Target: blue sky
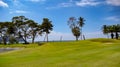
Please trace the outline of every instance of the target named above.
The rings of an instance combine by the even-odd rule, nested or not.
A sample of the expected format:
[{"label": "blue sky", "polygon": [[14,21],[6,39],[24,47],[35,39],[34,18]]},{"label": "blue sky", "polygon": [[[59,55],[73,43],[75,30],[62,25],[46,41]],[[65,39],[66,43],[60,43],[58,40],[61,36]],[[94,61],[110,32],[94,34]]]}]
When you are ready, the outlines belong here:
[{"label": "blue sky", "polygon": [[[83,32],[86,36],[86,38],[90,38],[105,37],[102,33],[101,29],[102,25],[107,24],[120,24],[120,0],[0,0],[0,16],[1,14],[0,21],[2,22],[7,21],[11,21],[12,17],[17,16],[23,15],[30,19],[32,19],[38,23],[41,23],[43,18],[49,18],[52,22],[54,26],[54,28],[52,32],[49,36],[50,39],[53,40],[59,40],[62,35],[63,37],[64,40],[72,39],[76,39],[73,36],[69,27],[67,24],[68,18],[73,16],[77,18],[81,16],[82,17],[86,20],[85,22],[85,26],[83,28]],[[42,40],[43,37],[39,38]]]}]

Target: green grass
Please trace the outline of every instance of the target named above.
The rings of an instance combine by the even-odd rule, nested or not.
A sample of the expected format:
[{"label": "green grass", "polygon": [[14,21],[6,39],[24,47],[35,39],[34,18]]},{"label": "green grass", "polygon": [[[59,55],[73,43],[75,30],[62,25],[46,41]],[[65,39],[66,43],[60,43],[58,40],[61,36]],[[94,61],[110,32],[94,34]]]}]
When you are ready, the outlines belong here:
[{"label": "green grass", "polygon": [[30,48],[26,48],[19,50],[11,51],[3,53],[0,53],[0,67],[120,67],[120,41],[116,40],[106,39],[90,39],[90,40],[74,42],[55,42],[47,43],[41,46],[32,47]]}]

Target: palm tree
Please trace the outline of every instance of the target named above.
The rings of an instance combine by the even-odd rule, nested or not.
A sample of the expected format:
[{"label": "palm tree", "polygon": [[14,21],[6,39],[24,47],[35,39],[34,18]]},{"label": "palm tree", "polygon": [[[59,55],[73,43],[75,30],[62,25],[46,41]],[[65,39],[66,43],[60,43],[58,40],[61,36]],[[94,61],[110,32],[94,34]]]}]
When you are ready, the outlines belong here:
[{"label": "palm tree", "polygon": [[82,32],[82,27],[83,27],[85,23],[84,24],[85,19],[81,17],[77,19],[79,20],[78,23],[81,28],[81,40],[83,35]]},{"label": "palm tree", "polygon": [[108,36],[109,30],[107,25],[103,25],[102,32],[103,30],[103,34],[107,35],[108,39],[109,38],[109,34]]},{"label": "palm tree", "polygon": [[109,25],[108,27],[109,31],[110,34],[111,32],[111,39],[115,38],[114,37],[114,26],[113,25]]},{"label": "palm tree", "polygon": [[115,32],[115,37],[117,40],[119,38],[120,26],[120,24],[116,24],[118,25],[110,25],[106,26],[108,25],[103,25],[103,33],[108,35],[109,32],[111,35],[111,39],[113,39],[114,38],[114,34]]},{"label": "palm tree", "polygon": [[46,33],[45,37],[47,37],[47,43],[48,41],[48,34],[51,33],[49,32],[53,30],[53,26],[51,22],[53,22],[48,20],[50,19],[46,18],[43,18],[43,23],[42,21],[41,27],[42,31]]},{"label": "palm tree", "polygon": [[118,23],[117,25],[113,25],[113,27],[115,34],[115,38],[118,39],[119,35],[118,33],[120,32],[119,28],[120,30],[120,27]]}]

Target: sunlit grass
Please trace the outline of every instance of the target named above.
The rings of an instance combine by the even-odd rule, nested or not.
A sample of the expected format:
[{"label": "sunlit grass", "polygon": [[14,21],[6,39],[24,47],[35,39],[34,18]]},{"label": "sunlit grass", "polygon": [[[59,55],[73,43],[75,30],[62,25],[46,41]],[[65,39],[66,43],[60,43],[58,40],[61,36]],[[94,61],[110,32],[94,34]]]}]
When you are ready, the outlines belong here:
[{"label": "sunlit grass", "polygon": [[[70,42],[55,42],[47,43],[41,46],[39,46],[36,44],[27,45],[27,47],[35,45],[35,49],[34,47],[28,48],[24,48],[20,50],[13,51],[2,53],[0,53],[0,67],[120,67],[120,41],[116,40],[106,39],[92,39],[84,41]],[[22,45],[21,45],[19,46],[24,46]],[[19,47],[18,45],[17,47]],[[109,43],[111,44],[108,44]]]}]

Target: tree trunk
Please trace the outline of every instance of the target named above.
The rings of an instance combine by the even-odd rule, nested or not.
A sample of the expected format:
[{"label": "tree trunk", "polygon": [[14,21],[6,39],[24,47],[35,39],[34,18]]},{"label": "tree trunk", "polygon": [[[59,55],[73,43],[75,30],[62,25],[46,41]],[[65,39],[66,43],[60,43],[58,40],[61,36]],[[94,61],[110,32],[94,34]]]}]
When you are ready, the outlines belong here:
[{"label": "tree trunk", "polygon": [[112,31],[111,33],[111,39],[115,38],[114,37],[114,35]]},{"label": "tree trunk", "polygon": [[33,35],[32,42],[33,44],[34,42],[35,37]]},{"label": "tree trunk", "polygon": [[3,44],[6,45],[7,43],[6,37],[4,35],[3,37]]},{"label": "tree trunk", "polygon": [[81,29],[81,41],[82,39],[82,27]]},{"label": "tree trunk", "polygon": [[26,38],[25,40],[22,36],[22,40],[23,39],[25,44],[27,44]]},{"label": "tree trunk", "polygon": [[76,41],[78,41],[78,36],[76,36]]},{"label": "tree trunk", "polygon": [[25,44],[28,44],[27,39],[27,35],[25,31],[24,38],[23,37]]},{"label": "tree trunk", "polygon": [[23,37],[21,34],[21,37],[23,40],[26,45],[28,43],[26,39],[26,37]]},{"label": "tree trunk", "polygon": [[47,43],[48,41],[48,33],[46,33],[47,37]]},{"label": "tree trunk", "polygon": [[33,44],[35,39],[36,33],[33,34],[32,42]]},{"label": "tree trunk", "polygon": [[44,43],[46,38],[47,41],[45,42],[48,42],[48,34],[47,32],[44,38]]},{"label": "tree trunk", "polygon": [[85,40],[85,35],[83,35],[83,39]]},{"label": "tree trunk", "polygon": [[27,42],[26,39],[27,39],[26,36],[26,34],[24,38],[26,38],[24,40],[26,45]]},{"label": "tree trunk", "polygon": [[44,43],[47,35],[45,33],[44,41]]},{"label": "tree trunk", "polygon": [[118,39],[119,35],[118,37],[118,32],[114,33],[116,34],[116,39]]}]

